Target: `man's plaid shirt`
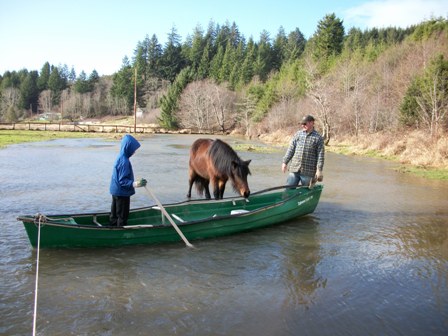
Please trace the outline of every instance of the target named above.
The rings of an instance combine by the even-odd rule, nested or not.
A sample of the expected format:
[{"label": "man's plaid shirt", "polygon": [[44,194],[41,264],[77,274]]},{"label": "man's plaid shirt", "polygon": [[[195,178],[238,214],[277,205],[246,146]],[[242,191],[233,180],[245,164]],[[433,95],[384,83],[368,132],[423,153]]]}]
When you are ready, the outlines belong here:
[{"label": "man's plaid shirt", "polygon": [[314,130],[308,134],[305,130],[300,130],[295,134],[283,159],[283,163],[288,164],[290,161],[289,168],[289,172],[298,172],[303,175],[315,177],[317,168],[322,171],[324,163],[324,141],[322,136]]}]

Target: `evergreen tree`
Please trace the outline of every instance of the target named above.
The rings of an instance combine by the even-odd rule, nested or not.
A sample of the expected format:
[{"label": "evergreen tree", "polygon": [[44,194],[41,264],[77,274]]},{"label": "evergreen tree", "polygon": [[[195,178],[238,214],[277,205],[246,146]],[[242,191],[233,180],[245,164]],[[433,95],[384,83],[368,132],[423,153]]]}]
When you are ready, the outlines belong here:
[{"label": "evergreen tree", "polygon": [[83,94],[91,91],[91,87],[88,80],[87,81],[87,76],[85,72],[83,71],[82,70],[75,82],[74,87],[74,89],[75,91],[81,94]]},{"label": "evergreen tree", "polygon": [[344,38],[344,32],[343,21],[337,18],[334,13],[333,14],[327,15],[321,20],[319,21],[317,31],[313,36],[314,48],[313,53],[316,60],[328,60],[330,57],[339,55],[342,51]]},{"label": "evergreen tree", "polygon": [[185,63],[184,62],[184,66],[191,66],[192,64],[190,60],[190,54],[192,49],[193,39],[191,35],[189,34],[187,34],[185,41],[181,46],[181,53]]},{"label": "evergreen tree", "polygon": [[136,84],[136,98],[139,106],[145,106],[145,102],[143,98],[145,85],[147,79],[146,75],[148,71],[147,66],[147,57],[148,59],[147,47],[149,42],[149,38],[147,37],[145,42],[141,43],[139,42],[134,60],[133,68],[132,73],[133,71],[133,77],[132,82],[134,86],[134,89]]},{"label": "evergreen tree", "polygon": [[234,49],[231,44],[230,40],[227,44],[223,57],[218,77],[219,78],[219,82],[224,82],[229,80],[231,72],[233,68],[234,62]]},{"label": "evergreen tree", "polygon": [[206,78],[209,76],[210,60],[211,50],[211,46],[209,40],[203,50],[203,52],[198,68],[196,72],[196,76],[198,80]]},{"label": "evergreen tree", "polygon": [[20,86],[20,98],[21,102],[19,107],[22,109],[29,109],[33,112],[37,112],[38,105],[39,91],[37,86],[38,76],[39,76],[37,71],[30,71],[22,82]]},{"label": "evergreen tree", "polygon": [[39,75],[38,81],[37,83],[39,91],[44,91],[44,90],[48,89],[48,83],[50,76],[51,71],[50,66],[50,65],[47,61],[43,66]]},{"label": "evergreen tree", "polygon": [[161,61],[161,72],[162,78],[166,79],[172,83],[175,79],[177,75],[184,66],[185,62],[182,54],[182,50],[180,42],[181,39],[177,32],[176,28],[173,26],[171,31],[168,35],[168,39],[165,47]]},{"label": "evergreen tree", "polygon": [[271,79],[265,83],[258,83],[252,84],[249,91],[253,94],[257,93],[256,94],[257,98],[257,105],[252,117],[253,121],[260,122],[264,118],[270,108],[277,100],[277,96],[275,88],[276,86],[278,74]]},{"label": "evergreen tree", "polygon": [[240,33],[238,28],[235,22],[233,22],[230,28],[230,33],[229,31],[230,37],[229,41],[233,49],[236,49],[240,43],[240,42],[244,42],[244,39]]},{"label": "evergreen tree", "polygon": [[363,49],[365,46],[363,35],[362,31],[358,28],[351,28],[346,37],[344,43],[344,47],[347,51],[349,53],[359,49]]},{"label": "evergreen tree", "polygon": [[215,45],[216,45],[216,50],[218,50],[220,46],[224,52],[225,51],[228,41],[232,41],[232,31],[230,25],[228,21],[226,21],[226,23],[221,27],[217,28],[217,33]]},{"label": "evergreen tree", "polygon": [[448,32],[448,18],[439,17],[437,18],[433,18],[422,23],[418,25],[418,26],[406,31],[409,34],[411,34],[411,38],[416,41],[423,41],[427,39],[435,33],[439,33],[443,31]]},{"label": "evergreen tree", "polygon": [[241,67],[244,62],[245,58],[245,46],[244,39],[241,39],[240,43],[239,43],[234,55],[234,58],[233,67],[230,74],[229,83],[229,88],[233,90],[239,85],[239,81],[241,76]]},{"label": "evergreen tree", "polygon": [[69,78],[69,74],[70,74],[68,67],[65,63],[64,65],[58,67],[60,76],[63,80],[65,86],[67,86]]},{"label": "evergreen tree", "polygon": [[288,34],[288,39],[285,52],[284,59],[287,61],[293,61],[299,58],[303,53],[305,49],[306,44],[306,40],[299,28],[296,28],[296,29]]},{"label": "evergreen tree", "polygon": [[16,71],[10,72],[11,71],[6,71],[4,74],[1,86],[2,90],[6,89],[7,88],[19,88],[20,84],[20,78],[17,72]]},{"label": "evergreen tree", "polygon": [[420,79],[416,78],[411,82],[410,86],[409,86],[400,106],[400,122],[407,126],[415,126],[418,124],[419,116],[418,110],[419,108],[418,103],[416,98],[420,93]]},{"label": "evergreen tree", "polygon": [[179,74],[174,82],[170,87],[166,95],[162,96],[160,103],[161,111],[161,116],[159,120],[160,124],[164,127],[170,129],[174,129],[178,127],[178,122],[176,117],[176,113],[178,108],[178,101],[182,92],[187,85],[194,79],[194,71],[189,67],[185,67]]},{"label": "evergreen tree", "polygon": [[163,53],[162,47],[159,43],[157,38],[154,33],[149,41],[148,49],[147,68],[147,78],[155,77],[157,78],[161,76],[160,69],[160,65]]},{"label": "evergreen tree", "polygon": [[262,82],[266,81],[268,75],[272,69],[273,64],[272,60],[273,60],[272,48],[271,47],[269,33],[265,30],[260,34],[260,39],[257,50],[257,54],[254,71],[256,76],[257,74]]},{"label": "evergreen tree", "polygon": [[272,55],[273,53],[272,62],[272,68],[275,70],[279,70],[286,58],[287,43],[288,41],[283,27],[281,26],[277,34],[272,47]]},{"label": "evergreen tree", "polygon": [[113,84],[111,88],[111,96],[119,98],[124,98],[126,102],[127,112],[129,112],[134,103],[134,72],[127,57],[124,57],[121,68],[118,72],[113,75]]},{"label": "evergreen tree", "polygon": [[66,83],[63,77],[60,75],[58,67],[53,67],[48,81],[48,87],[52,92],[52,104],[55,105],[59,105],[61,95],[62,91],[66,88]]},{"label": "evergreen tree", "polygon": [[191,42],[191,46],[188,51],[187,56],[190,64],[193,70],[197,71],[199,67],[202,60],[202,57],[204,53],[205,41],[203,37],[203,31],[200,25],[199,25],[194,29],[193,36]]},{"label": "evergreen tree", "polygon": [[205,42],[206,46],[208,44],[210,48],[209,51],[209,57],[210,61],[213,58],[217,51],[216,41],[218,32],[218,25],[217,25],[211,20],[209,23],[207,30],[204,37]]},{"label": "evergreen tree", "polygon": [[72,67],[69,73],[68,79],[68,83],[72,84],[75,83],[77,77],[74,67]]},{"label": "evergreen tree", "polygon": [[210,64],[210,69],[209,76],[215,80],[216,82],[220,83],[220,74],[223,61],[225,48],[221,46],[219,46],[216,54],[213,58]]},{"label": "evergreen tree", "polygon": [[89,79],[88,80],[91,85],[93,85],[99,82],[99,80],[100,78],[98,73],[94,68],[92,72],[89,76]]},{"label": "evergreen tree", "polygon": [[257,56],[256,55],[257,51],[256,46],[252,38],[250,38],[247,45],[245,58],[241,66],[240,75],[239,81],[240,85],[245,85],[249,83],[253,77],[254,75],[254,67],[255,61]]},{"label": "evergreen tree", "polygon": [[147,61],[148,57],[147,48],[147,44],[144,43],[146,42],[139,42],[137,47],[134,53],[133,67],[135,67],[138,69],[137,86],[141,87],[142,83],[146,80],[147,68]]}]

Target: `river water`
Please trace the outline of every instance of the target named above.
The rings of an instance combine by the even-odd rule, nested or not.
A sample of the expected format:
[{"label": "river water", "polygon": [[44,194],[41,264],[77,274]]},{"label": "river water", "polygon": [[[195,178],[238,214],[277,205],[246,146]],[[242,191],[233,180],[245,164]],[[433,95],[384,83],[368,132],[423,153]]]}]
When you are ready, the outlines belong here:
[{"label": "river water", "polygon": [[[392,162],[326,153],[324,189],[319,206],[312,215],[272,227],[217,239],[194,241],[194,250],[181,243],[157,246],[92,249],[40,250],[37,326],[37,335],[357,335],[448,335],[448,182],[432,181],[395,172]],[[31,248],[23,226],[15,219],[20,214],[108,211],[110,206],[109,181],[113,163],[119,151],[119,140],[89,139],[63,139],[52,141],[14,145],[0,150],[0,273],[0,335],[28,335],[32,334],[37,251]],[[183,201],[187,192],[188,150],[196,135],[155,135],[138,138],[143,145],[131,159],[136,177],[146,177],[153,191],[163,203]],[[243,159],[251,159],[249,182],[252,192],[285,183],[286,176],[281,171],[281,159],[284,153],[282,149],[275,153],[238,152]],[[131,199],[132,208],[155,204],[142,188]],[[234,138],[225,138],[232,146],[246,141]],[[224,196],[231,196],[233,192],[229,185]]]}]

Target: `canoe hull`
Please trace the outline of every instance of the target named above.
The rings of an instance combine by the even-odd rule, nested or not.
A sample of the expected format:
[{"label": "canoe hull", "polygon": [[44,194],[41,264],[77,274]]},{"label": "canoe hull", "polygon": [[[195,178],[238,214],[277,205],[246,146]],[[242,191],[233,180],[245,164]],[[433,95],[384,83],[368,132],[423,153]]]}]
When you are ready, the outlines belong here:
[{"label": "canoe hull", "polygon": [[[247,201],[242,198],[228,199],[217,201],[195,201],[166,205],[165,208],[176,220],[178,227],[189,241],[224,236],[269,226],[312,213],[318,204],[323,186],[317,186],[312,189],[300,188],[287,190],[283,189],[265,194],[261,192],[254,195]],[[22,221],[32,246],[37,248],[38,242],[38,228],[40,222],[40,248],[80,247],[104,247],[153,244],[180,242],[181,238],[175,230],[162,215],[150,216],[150,212],[157,212],[157,207],[131,210],[127,227],[121,227],[99,226],[92,223],[104,223],[108,222],[108,214],[61,215],[45,216],[39,223],[39,218],[28,216],[19,217],[18,220]]]}]

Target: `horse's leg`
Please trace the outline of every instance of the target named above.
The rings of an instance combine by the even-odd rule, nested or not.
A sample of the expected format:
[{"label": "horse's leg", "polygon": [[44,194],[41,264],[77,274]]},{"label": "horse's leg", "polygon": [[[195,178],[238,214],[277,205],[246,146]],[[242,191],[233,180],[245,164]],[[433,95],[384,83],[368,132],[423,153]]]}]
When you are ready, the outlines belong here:
[{"label": "horse's leg", "polygon": [[191,198],[191,193],[192,187],[195,181],[197,176],[195,171],[194,170],[190,168],[189,173],[189,186],[187,194],[187,198]]},{"label": "horse's leg", "polygon": [[209,188],[209,182],[208,180],[204,180],[203,182],[205,193],[206,200],[207,199],[211,199],[211,196]]},{"label": "horse's leg", "polygon": [[217,200],[221,198],[219,198],[220,196],[219,183],[219,179],[215,177],[214,176],[211,180],[213,186],[213,190],[214,198]]},{"label": "horse's leg", "polygon": [[224,180],[220,180],[219,183],[219,198],[222,199],[223,199],[223,197],[225,189],[226,181]]}]

